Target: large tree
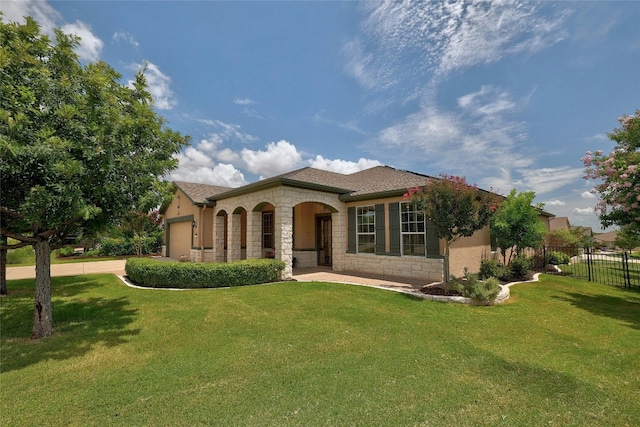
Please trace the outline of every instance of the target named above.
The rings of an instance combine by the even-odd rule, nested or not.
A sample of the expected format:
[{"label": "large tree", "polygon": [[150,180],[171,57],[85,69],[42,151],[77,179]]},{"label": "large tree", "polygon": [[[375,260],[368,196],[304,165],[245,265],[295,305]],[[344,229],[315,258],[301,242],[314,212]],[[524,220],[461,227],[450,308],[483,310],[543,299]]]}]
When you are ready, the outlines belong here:
[{"label": "large tree", "polygon": [[589,152],[581,159],[586,168],[585,179],[591,179],[602,180],[601,184],[595,185],[594,192],[600,194],[600,200],[596,207],[596,211],[604,228],[614,225],[622,227],[627,226],[640,232],[640,110],[636,110],[635,115],[626,115],[619,118],[620,126],[607,136],[618,144],[610,154],[604,155],[602,151]]},{"label": "large tree", "polygon": [[164,120],[155,112],[142,69],[130,87],[121,83],[121,76],[104,62],[82,65],[74,52],[79,40],[56,29],[54,41],[43,35],[34,19],[27,18],[25,24],[0,22],[0,171],[2,182],[0,202],[1,236],[19,241],[16,246],[33,245],[36,257],[36,280],[32,339],[48,336],[52,331],[52,316],[50,282],[50,256],[52,248],[61,244],[66,235],[83,231],[90,234],[111,225],[132,209],[160,177],[178,165],[175,156],[189,139],[166,127]]},{"label": "large tree", "polygon": [[417,208],[430,220],[437,231],[439,237],[445,241],[444,262],[444,283],[448,283],[450,279],[450,269],[449,265],[450,245],[462,237],[468,237],[485,227],[498,204],[498,198],[492,193],[481,190],[474,185],[469,184],[464,177],[448,175],[440,175],[440,179],[433,179],[430,184],[423,187],[410,188],[405,195],[405,199],[415,203]]},{"label": "large tree", "polygon": [[503,256],[504,263],[509,264],[511,260],[526,248],[538,248],[544,241],[547,229],[539,218],[539,210],[544,206],[540,204],[534,206],[533,201],[535,197],[535,192],[525,192],[517,193],[514,188],[505,199],[492,217],[490,223],[491,229]]}]

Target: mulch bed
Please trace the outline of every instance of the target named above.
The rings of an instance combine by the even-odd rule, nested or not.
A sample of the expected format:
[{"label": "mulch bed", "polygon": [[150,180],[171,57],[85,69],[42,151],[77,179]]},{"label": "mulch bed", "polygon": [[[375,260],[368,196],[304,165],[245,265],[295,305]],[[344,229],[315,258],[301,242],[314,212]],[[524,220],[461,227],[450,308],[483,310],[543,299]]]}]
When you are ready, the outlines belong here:
[{"label": "mulch bed", "polygon": [[462,296],[461,293],[449,287],[448,292],[446,292],[442,283],[432,285],[426,285],[421,288],[419,292],[429,295],[455,296]]}]

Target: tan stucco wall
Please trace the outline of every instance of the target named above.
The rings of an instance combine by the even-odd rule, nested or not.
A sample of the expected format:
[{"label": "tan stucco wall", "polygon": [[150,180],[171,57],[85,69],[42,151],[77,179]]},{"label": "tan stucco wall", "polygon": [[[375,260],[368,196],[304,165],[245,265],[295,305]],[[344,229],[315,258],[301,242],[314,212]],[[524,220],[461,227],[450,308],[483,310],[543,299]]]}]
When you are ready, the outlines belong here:
[{"label": "tan stucco wall", "polygon": [[299,250],[307,250],[316,248],[316,215],[323,213],[328,213],[329,211],[322,206],[316,203],[304,203],[294,207],[294,249]]},{"label": "tan stucco wall", "polygon": [[[450,274],[457,277],[462,277],[464,274],[464,268],[467,267],[471,273],[476,273],[479,271],[481,259],[491,258],[491,252],[489,228],[488,226],[468,237],[464,237],[455,242],[451,245],[450,264]],[[441,241],[441,252],[444,253],[444,241]]]},{"label": "tan stucco wall", "polygon": [[[165,232],[164,241],[168,251],[168,255],[176,258],[184,254],[171,254],[171,246],[176,247],[176,244],[182,247],[190,247],[199,245],[193,238],[193,231],[190,225],[188,228],[183,225],[175,226],[172,231],[171,225],[175,219],[179,219],[183,222],[190,222],[194,220],[197,222],[200,216],[200,208],[194,205],[186,195],[182,191],[178,189],[175,194],[172,202],[165,212],[163,216],[165,224]],[[176,239],[180,241],[181,243],[177,243]]]}]

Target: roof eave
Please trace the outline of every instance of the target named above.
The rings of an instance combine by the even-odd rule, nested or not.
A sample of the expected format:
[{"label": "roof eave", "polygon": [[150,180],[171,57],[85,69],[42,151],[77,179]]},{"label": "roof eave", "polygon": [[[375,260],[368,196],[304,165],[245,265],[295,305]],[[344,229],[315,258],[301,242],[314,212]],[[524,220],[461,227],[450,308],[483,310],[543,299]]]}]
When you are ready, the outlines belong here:
[{"label": "roof eave", "polygon": [[211,202],[230,198],[252,193],[280,186],[285,186],[303,189],[306,189],[336,194],[343,194],[352,192],[352,190],[319,184],[295,180],[287,178],[277,177],[240,187],[208,198],[207,199]]}]

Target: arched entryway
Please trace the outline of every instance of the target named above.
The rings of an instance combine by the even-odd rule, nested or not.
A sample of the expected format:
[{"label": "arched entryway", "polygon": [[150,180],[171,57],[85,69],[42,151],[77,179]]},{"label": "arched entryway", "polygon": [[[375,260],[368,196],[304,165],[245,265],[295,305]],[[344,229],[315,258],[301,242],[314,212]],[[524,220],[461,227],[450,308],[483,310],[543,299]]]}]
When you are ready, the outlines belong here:
[{"label": "arched entryway", "polygon": [[337,212],[333,207],[324,204],[315,202],[303,202],[293,207],[293,254],[295,267],[309,267],[324,266],[331,267],[333,264],[334,253],[333,222],[333,214]]}]

